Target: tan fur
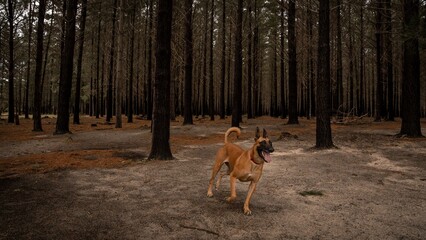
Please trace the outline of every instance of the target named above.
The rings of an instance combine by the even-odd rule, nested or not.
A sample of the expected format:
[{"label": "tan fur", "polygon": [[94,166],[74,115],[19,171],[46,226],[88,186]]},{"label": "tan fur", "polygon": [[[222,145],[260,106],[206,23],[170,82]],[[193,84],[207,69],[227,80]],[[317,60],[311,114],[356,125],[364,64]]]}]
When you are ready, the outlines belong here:
[{"label": "tan fur", "polygon": [[240,136],[240,129],[234,127],[229,129],[225,134],[225,145],[219,149],[216,155],[215,162],[213,167],[208,189],[207,196],[212,198],[213,194],[212,188],[214,180],[217,174],[224,163],[229,167],[227,173],[221,174],[218,179],[216,186],[216,190],[218,189],[221,179],[224,175],[230,175],[230,181],[231,195],[226,200],[231,203],[236,199],[236,181],[237,179],[243,182],[251,181],[248,192],[244,205],[244,214],[251,215],[251,211],[249,207],[250,200],[256,188],[257,182],[259,181],[262,174],[264,161],[259,155],[256,149],[260,142],[265,140],[269,142],[269,138],[257,137],[253,146],[249,149],[245,151],[237,145],[228,142],[227,138],[230,133],[235,132]]}]

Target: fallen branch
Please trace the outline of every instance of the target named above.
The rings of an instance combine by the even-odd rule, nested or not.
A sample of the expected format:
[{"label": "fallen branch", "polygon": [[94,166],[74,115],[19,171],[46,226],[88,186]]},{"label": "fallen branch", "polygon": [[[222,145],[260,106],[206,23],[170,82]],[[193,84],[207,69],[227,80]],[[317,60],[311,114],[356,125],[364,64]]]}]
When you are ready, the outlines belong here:
[{"label": "fallen branch", "polygon": [[204,231],[204,232],[218,236],[220,235],[216,232],[206,229],[196,227],[188,226],[187,226],[180,224],[180,227],[188,229],[191,229],[200,231]]}]

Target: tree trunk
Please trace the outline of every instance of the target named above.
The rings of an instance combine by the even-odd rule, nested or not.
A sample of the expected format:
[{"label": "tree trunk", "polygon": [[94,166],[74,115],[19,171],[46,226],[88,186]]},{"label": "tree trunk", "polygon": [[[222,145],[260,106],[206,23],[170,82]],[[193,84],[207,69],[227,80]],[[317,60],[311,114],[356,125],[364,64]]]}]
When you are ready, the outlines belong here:
[{"label": "tree trunk", "polygon": [[289,65],[289,115],[288,124],[298,124],[297,97],[297,55],[296,44],[295,27],[295,23],[296,11],[295,4],[296,0],[291,0],[293,1],[289,1],[288,22],[288,31]]},{"label": "tree trunk", "polygon": [[214,27],[214,10],[215,6],[214,4],[214,0],[212,0],[211,12],[210,21],[210,48],[209,75],[209,107],[210,121],[214,121],[215,108],[214,105],[215,101],[214,100],[214,92],[213,65],[213,45],[214,37],[213,33]]},{"label": "tree trunk", "polygon": [[14,61],[14,11],[14,5],[12,1],[13,0],[8,0],[8,4],[7,8],[8,12],[9,34],[9,64],[8,68],[9,72],[8,78],[9,82],[9,94],[8,115],[8,123],[14,123],[14,118],[15,118],[14,114],[15,108],[14,87],[14,71],[15,66]]},{"label": "tree trunk", "polygon": [[382,30],[383,32],[382,26],[383,16],[382,9],[383,7],[382,0],[376,0],[376,18],[375,31],[376,41],[376,94],[375,103],[376,101],[375,108],[375,121],[381,121],[383,104],[383,80],[382,75],[383,77],[382,70],[383,72],[382,65],[383,52],[382,49]]},{"label": "tree trunk", "polygon": [[[99,118],[100,112],[102,108],[103,103],[102,98],[100,95],[99,83],[100,59],[100,50],[101,40],[100,42],[101,34],[101,16],[100,18],[102,7],[102,1],[100,1],[99,4],[98,26],[97,33],[97,48],[96,75],[96,79],[95,83],[96,93],[96,99],[95,114],[96,118]],[[92,42],[94,38],[95,37],[92,37]],[[103,88],[103,84],[102,82],[102,86]]]},{"label": "tree trunk", "polygon": [[[343,62],[342,41],[342,36],[341,15],[341,0],[337,0],[336,15],[337,13],[337,65],[336,74],[337,72],[336,81],[336,87],[334,95],[334,102],[333,111],[337,111],[340,109],[341,111],[345,111],[345,109],[341,109],[343,106],[344,101],[343,92]],[[339,115],[338,115],[339,118],[343,116]]]},{"label": "tree trunk", "polygon": [[155,0],[149,0],[149,9],[148,38],[148,57],[147,61],[148,61],[147,77],[146,96],[147,118],[148,120],[152,120],[153,103],[152,88],[152,45],[153,23],[153,1]]},{"label": "tree trunk", "polygon": [[252,29],[252,2],[253,1],[249,0],[248,7],[248,32],[247,39],[248,43],[247,50],[247,84],[248,88],[247,95],[247,118],[249,119],[253,118],[253,104],[252,97],[253,93],[252,88],[252,72],[253,74],[252,67],[252,42],[253,38]]},{"label": "tree trunk", "polygon": [[201,116],[203,119],[207,111],[207,46],[208,30],[207,32],[208,26],[208,12],[209,4],[210,0],[205,0],[206,6],[205,4],[204,15],[204,28],[203,51],[203,67],[201,95]]},{"label": "tree trunk", "polygon": [[108,81],[107,96],[107,111],[106,122],[110,122],[111,119],[113,114],[113,84],[114,64],[115,45],[116,25],[116,19],[118,4],[118,0],[114,0],[114,5],[112,23],[112,35],[110,53],[110,65]]},{"label": "tree trunk", "polygon": [[365,111],[365,96],[364,92],[365,68],[365,47],[364,40],[365,36],[364,23],[364,12],[365,0],[361,0],[360,13],[360,66],[359,71],[360,69],[359,78],[359,95],[358,114],[359,116],[363,115]]},{"label": "tree trunk", "polygon": [[170,137],[170,82],[171,42],[171,31],[173,1],[165,0],[159,0],[158,6],[156,44],[156,66],[154,88],[154,97],[152,129],[152,144],[151,151],[149,155],[149,159],[159,159],[166,160],[173,159],[170,147],[169,139]]},{"label": "tree trunk", "polygon": [[192,35],[193,37],[192,28],[192,8],[193,0],[185,0],[185,72],[184,95],[184,120],[183,125],[193,125],[192,110],[192,82],[193,60],[193,40]]},{"label": "tree trunk", "polygon": [[125,80],[124,69],[125,69],[124,64],[125,60],[124,55],[125,49],[123,27],[126,23],[124,17],[125,13],[124,12],[123,6],[125,6],[124,0],[119,0],[118,7],[118,15],[119,13],[118,22],[118,26],[117,49],[117,54],[116,58],[117,58],[116,68],[115,95],[116,93],[115,102],[115,111],[116,115],[115,128],[122,128],[122,94],[123,84]]},{"label": "tree trunk", "polygon": [[[253,97],[254,107],[254,116],[260,116],[261,114],[259,106],[259,93],[258,89],[260,72],[259,71],[260,67],[259,58],[259,24],[255,24],[253,32],[253,66],[254,70],[253,79],[253,91],[254,99]],[[258,21],[258,16],[257,1],[254,1],[254,22],[257,23]]]},{"label": "tree trunk", "polygon": [[133,121],[133,77],[134,73],[133,69],[134,61],[134,48],[135,32],[135,28],[136,6],[137,5],[133,4],[133,9],[131,15],[131,27],[130,48],[130,52],[129,56],[130,60],[129,65],[130,65],[129,74],[128,92],[127,103],[127,113],[128,123],[132,123]]},{"label": "tree trunk", "polygon": [[401,128],[399,135],[401,136],[414,137],[422,137],[420,121],[420,66],[419,43],[418,35],[420,22],[419,17],[419,9],[420,5],[419,0],[404,0],[404,24],[403,35],[405,40],[403,44],[403,71],[402,86],[401,109],[401,115],[402,119]]},{"label": "tree trunk", "polygon": [[283,118],[284,119],[287,115],[285,96],[285,60],[284,62],[285,54],[285,41],[284,37],[285,33],[285,25],[284,4],[284,0],[281,1],[280,14],[280,44],[280,70],[281,68],[280,75],[280,79],[281,105],[281,118]]},{"label": "tree trunk", "polygon": [[241,116],[242,112],[241,110],[242,106],[242,22],[243,4],[243,0],[238,0],[238,6],[236,12],[237,16],[236,21],[235,44],[234,66],[234,83],[233,96],[232,119],[232,127],[238,127],[241,120]]},{"label": "tree trunk", "polygon": [[388,98],[387,105],[388,110],[387,113],[387,121],[394,121],[394,117],[395,113],[394,108],[394,91],[393,68],[393,55],[392,32],[392,17],[391,0],[385,0],[385,37],[384,35],[385,41],[386,56],[387,88],[387,100]]},{"label": "tree trunk", "polygon": [[44,26],[44,22],[46,7],[46,0],[40,0],[39,3],[38,21],[37,28],[37,40],[36,61],[36,65],[34,81],[34,98],[33,121],[33,131],[43,131],[42,126],[41,115],[42,93],[42,78],[43,54],[43,46]]},{"label": "tree trunk", "polygon": [[69,133],[69,106],[71,93],[73,72],[74,47],[75,43],[75,32],[76,26],[75,26],[77,7],[77,1],[67,1],[66,20],[66,28],[65,35],[64,52],[63,56],[61,60],[61,69],[62,75],[59,84],[58,109],[58,117],[56,125],[56,129],[55,134],[62,134]]},{"label": "tree trunk", "polygon": [[330,56],[329,33],[330,24],[329,19],[330,12],[329,1],[320,1],[319,12],[319,24],[318,55],[318,79],[316,96],[317,94],[316,117],[316,148],[324,149],[325,148],[330,148],[334,146],[332,140],[330,121],[331,103],[330,94]]},{"label": "tree trunk", "polygon": [[219,109],[220,119],[225,119],[225,86],[226,66],[226,1],[222,0],[222,35],[221,39],[222,43],[221,56],[221,74],[220,83],[219,102]]},{"label": "tree trunk", "polygon": [[81,86],[82,64],[83,56],[84,38],[84,34],[86,22],[87,8],[87,0],[82,0],[81,25],[80,27],[79,46],[78,54],[77,67],[77,73],[76,82],[75,99],[74,110],[73,123],[76,124],[80,124],[80,120],[79,116],[80,110]]},{"label": "tree trunk", "polygon": [[28,50],[27,69],[27,78],[25,92],[25,104],[24,109],[25,119],[29,119],[29,90],[30,84],[29,86],[31,74],[31,47],[33,26],[32,21],[33,8],[32,1],[30,1],[29,4],[29,11],[28,22],[29,26],[28,35]]}]

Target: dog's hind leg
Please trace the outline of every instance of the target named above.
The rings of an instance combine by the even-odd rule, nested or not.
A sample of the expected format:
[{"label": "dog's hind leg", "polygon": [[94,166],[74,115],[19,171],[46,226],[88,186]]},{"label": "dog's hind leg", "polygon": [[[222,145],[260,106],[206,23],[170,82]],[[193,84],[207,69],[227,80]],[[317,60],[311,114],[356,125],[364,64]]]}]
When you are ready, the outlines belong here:
[{"label": "dog's hind leg", "polygon": [[227,172],[221,173],[221,174],[218,179],[216,183],[216,190],[218,190],[222,179],[224,177],[222,176],[229,175],[230,175],[230,167],[228,162],[225,162],[226,165],[228,169],[227,168]]},{"label": "dog's hind leg", "polygon": [[219,150],[216,156],[216,158],[215,163],[213,167],[208,189],[207,195],[208,197],[212,197],[213,196],[213,192],[212,190],[214,181],[217,174],[220,170],[226,158],[224,158],[225,154],[224,150],[222,149],[220,150]]}]

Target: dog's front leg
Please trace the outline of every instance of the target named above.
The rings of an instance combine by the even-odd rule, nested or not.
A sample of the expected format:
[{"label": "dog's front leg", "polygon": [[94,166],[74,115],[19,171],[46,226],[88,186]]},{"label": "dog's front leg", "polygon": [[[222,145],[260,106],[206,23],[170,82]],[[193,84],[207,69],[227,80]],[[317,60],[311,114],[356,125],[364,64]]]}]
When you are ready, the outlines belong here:
[{"label": "dog's front leg", "polygon": [[244,214],[247,215],[251,215],[251,211],[249,207],[249,205],[252,195],[254,192],[256,188],[256,182],[252,181],[249,186],[249,188],[246,199],[244,205]]},{"label": "dog's front leg", "polygon": [[227,202],[231,203],[232,202],[236,199],[237,195],[236,194],[236,182],[237,178],[235,176],[231,175],[230,178],[230,190],[231,194],[230,197],[227,198]]}]

